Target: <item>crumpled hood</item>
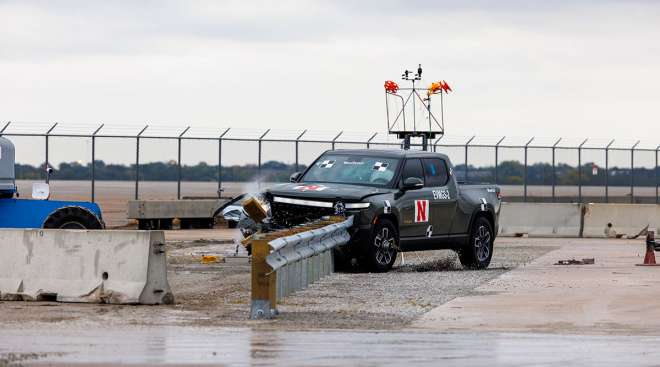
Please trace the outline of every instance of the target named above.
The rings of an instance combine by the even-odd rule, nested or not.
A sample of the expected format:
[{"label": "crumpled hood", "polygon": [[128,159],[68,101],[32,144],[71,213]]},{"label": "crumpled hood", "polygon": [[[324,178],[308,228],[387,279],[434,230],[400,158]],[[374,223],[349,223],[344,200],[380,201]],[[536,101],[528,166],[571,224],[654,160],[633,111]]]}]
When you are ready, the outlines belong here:
[{"label": "crumpled hood", "polygon": [[364,197],[379,194],[391,193],[393,190],[389,188],[383,188],[346,184],[322,183],[288,183],[274,186],[265,191],[275,196],[279,196],[297,198],[334,200],[338,198],[347,201],[361,201]]}]

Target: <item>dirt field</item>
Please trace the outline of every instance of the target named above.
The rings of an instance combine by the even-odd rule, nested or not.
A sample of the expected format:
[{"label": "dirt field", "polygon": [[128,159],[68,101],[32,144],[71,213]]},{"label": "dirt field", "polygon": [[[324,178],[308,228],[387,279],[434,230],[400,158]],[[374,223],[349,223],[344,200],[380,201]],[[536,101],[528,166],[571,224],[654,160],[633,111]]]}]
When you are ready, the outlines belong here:
[{"label": "dirt field", "polygon": [[[401,329],[416,318],[456,297],[469,294],[480,285],[555,248],[551,245],[535,246],[524,243],[504,241],[498,243],[491,267],[485,271],[468,271],[462,269],[454,253],[450,251],[405,253],[403,266],[400,257],[394,271],[385,274],[343,273],[332,275],[286,299],[280,307],[281,315],[275,322],[247,322],[249,309],[250,269],[247,257],[233,258],[224,263],[201,265],[200,260],[202,255],[214,254],[229,257],[237,250],[231,239],[239,234],[232,230],[207,230],[203,231],[167,231],[169,268],[168,277],[177,303],[172,306],[146,307],[79,304],[5,302],[0,304],[0,324],[15,327],[45,323],[67,328],[108,324],[116,325],[167,326],[251,326],[260,328],[295,329],[322,328]],[[246,255],[241,246],[239,255]]]}]

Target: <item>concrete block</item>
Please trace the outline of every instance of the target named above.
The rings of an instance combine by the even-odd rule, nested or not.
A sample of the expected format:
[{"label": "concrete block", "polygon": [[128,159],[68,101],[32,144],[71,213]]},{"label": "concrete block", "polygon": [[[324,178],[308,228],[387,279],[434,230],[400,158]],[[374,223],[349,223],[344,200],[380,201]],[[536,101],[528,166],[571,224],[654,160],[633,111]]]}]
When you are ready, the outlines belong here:
[{"label": "concrete block", "polygon": [[128,201],[128,206],[127,211],[129,219],[150,219],[173,218],[211,218],[218,208],[227,203],[227,199],[202,199],[198,200],[134,200]]},{"label": "concrete block", "polygon": [[5,299],[42,300],[55,300],[63,302],[109,303],[118,304],[162,304],[173,303],[173,298],[167,278],[166,257],[164,250],[164,235],[162,231],[48,230],[32,229],[28,230],[2,229],[0,233],[0,298]]},{"label": "concrete block", "polygon": [[499,219],[499,236],[513,236],[521,234],[528,234],[529,236],[544,237],[579,237],[581,225],[581,205],[568,203],[510,203],[504,202],[502,206]]},{"label": "concrete block", "polygon": [[585,205],[583,237],[606,237],[605,232],[608,223],[611,223],[614,230],[617,234],[634,235],[638,234],[645,227],[656,228],[660,227],[660,205],[654,204],[607,204],[591,203]]}]

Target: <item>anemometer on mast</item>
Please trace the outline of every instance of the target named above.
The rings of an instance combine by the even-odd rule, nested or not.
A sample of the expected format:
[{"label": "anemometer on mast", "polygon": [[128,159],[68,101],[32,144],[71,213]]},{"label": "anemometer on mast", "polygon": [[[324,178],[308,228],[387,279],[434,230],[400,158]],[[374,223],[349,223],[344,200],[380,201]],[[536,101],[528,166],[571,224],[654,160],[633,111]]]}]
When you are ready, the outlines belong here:
[{"label": "anemometer on mast", "polygon": [[[386,81],[384,85],[385,90],[388,133],[394,135],[403,140],[403,149],[410,149],[411,138],[421,138],[423,150],[428,150],[428,140],[444,136],[444,116],[443,95],[453,90],[444,80],[433,82],[426,88],[421,88],[417,85],[422,79],[422,67],[419,63],[417,70],[404,70],[401,76],[404,81],[411,83],[411,88],[400,88],[398,84],[391,80]],[[431,104],[432,96],[440,95],[440,122],[431,111]]]}]

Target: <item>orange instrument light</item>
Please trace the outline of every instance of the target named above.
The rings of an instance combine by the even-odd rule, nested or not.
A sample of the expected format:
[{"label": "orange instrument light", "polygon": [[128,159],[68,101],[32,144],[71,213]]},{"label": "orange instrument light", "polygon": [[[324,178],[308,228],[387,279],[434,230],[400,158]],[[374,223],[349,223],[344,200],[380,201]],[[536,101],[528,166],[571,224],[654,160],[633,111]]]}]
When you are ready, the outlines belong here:
[{"label": "orange instrument light", "polygon": [[428,87],[427,91],[427,95],[429,96],[438,92],[443,90],[443,87],[442,82],[434,82]]}]

